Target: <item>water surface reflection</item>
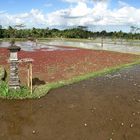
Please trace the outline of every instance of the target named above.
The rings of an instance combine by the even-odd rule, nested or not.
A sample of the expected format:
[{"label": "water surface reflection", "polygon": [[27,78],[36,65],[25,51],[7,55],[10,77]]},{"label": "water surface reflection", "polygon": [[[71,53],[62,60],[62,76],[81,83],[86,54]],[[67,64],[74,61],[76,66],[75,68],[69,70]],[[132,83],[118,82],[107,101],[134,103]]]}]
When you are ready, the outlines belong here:
[{"label": "water surface reflection", "polygon": [[[33,51],[37,49],[43,49],[41,48],[47,49],[43,51],[45,51],[64,50],[74,50],[77,48],[68,48],[62,46],[66,46],[75,47],[84,48],[98,50],[104,50],[120,52],[125,53],[129,53],[140,54],[140,49],[139,45],[137,46],[133,46],[126,44],[120,45],[122,44],[117,44],[105,43],[102,48],[101,43],[97,43],[89,41],[84,42],[74,41],[58,40],[50,40],[48,41],[41,42],[35,43],[30,41],[22,42],[16,42],[16,45],[20,46],[23,49],[21,50],[29,51]],[[0,47],[7,47],[11,44],[8,42],[0,42]]]}]

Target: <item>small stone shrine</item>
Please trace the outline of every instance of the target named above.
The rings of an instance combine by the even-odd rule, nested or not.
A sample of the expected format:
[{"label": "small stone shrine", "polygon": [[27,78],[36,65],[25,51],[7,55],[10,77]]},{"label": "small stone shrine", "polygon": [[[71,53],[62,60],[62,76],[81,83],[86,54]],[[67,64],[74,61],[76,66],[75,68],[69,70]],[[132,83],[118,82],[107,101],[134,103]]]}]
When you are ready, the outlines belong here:
[{"label": "small stone shrine", "polygon": [[11,45],[8,49],[10,52],[10,56],[9,60],[10,66],[10,72],[9,87],[11,89],[20,89],[20,82],[18,74],[18,62],[19,64],[18,59],[18,52],[19,52],[21,48],[17,46],[13,43],[11,43]]}]

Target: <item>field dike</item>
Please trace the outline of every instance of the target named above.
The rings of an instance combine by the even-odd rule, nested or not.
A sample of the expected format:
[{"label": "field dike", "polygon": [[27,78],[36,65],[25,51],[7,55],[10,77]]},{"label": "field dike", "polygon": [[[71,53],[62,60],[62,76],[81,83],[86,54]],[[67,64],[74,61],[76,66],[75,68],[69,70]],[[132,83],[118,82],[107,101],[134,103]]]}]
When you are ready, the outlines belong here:
[{"label": "field dike", "polygon": [[135,65],[136,65],[140,64],[140,60],[138,60],[132,63],[124,64],[123,64],[119,66],[116,67],[106,68],[102,70],[94,72],[79,76],[74,77],[68,80],[58,81],[59,82],[54,82],[39,86],[34,90],[33,94],[28,96],[27,98],[40,98],[46,95],[50,90],[54,89],[68,85],[76,83],[81,81],[86,80],[90,78],[94,78],[96,77],[105,75],[111,73],[116,72],[120,70],[125,68],[129,68]]},{"label": "field dike", "polygon": [[56,82],[48,83],[44,85],[39,85],[41,86],[34,87],[33,92],[31,95],[30,90],[25,87],[21,87],[21,90],[19,91],[8,91],[8,85],[6,83],[2,83],[0,89],[0,98],[7,99],[38,99],[46,95],[50,90],[54,89],[68,85],[76,83],[81,81],[86,80],[90,78],[94,78],[96,77],[105,75],[111,73],[116,72],[122,69],[132,67],[132,66],[140,64],[140,60],[137,60],[137,61],[130,63],[120,65],[116,67],[105,68],[105,69],[98,71],[94,72],[79,76],[77,76],[67,80],[64,80]]}]

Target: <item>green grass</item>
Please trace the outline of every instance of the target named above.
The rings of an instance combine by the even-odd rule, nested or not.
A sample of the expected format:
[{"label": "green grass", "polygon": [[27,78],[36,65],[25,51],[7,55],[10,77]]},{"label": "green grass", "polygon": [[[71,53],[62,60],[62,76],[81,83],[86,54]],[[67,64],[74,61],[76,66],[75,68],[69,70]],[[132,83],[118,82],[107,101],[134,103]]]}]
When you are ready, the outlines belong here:
[{"label": "green grass", "polygon": [[9,91],[8,86],[6,82],[0,81],[0,97],[6,97]]},{"label": "green grass", "polygon": [[55,82],[49,83],[44,85],[38,86],[35,89],[35,86],[32,95],[27,87],[23,87],[22,86],[20,90],[9,90],[8,88],[8,84],[5,82],[1,82],[0,85],[0,96],[1,98],[12,99],[31,99],[40,98],[46,95],[50,90],[61,87],[67,85],[73,84],[87,79],[96,77],[106,75],[106,74],[116,72],[120,70],[120,69],[127,68],[131,67],[135,65],[140,64],[140,61],[136,60],[138,61],[132,62],[134,63],[124,64],[116,67],[106,68],[100,71],[94,72],[79,76],[72,78],[68,80],[66,80]]},{"label": "green grass", "polygon": [[27,98],[30,94],[30,92],[28,88],[22,86],[21,88],[16,90],[12,89],[9,89],[7,82],[1,81],[0,84],[0,96],[1,98],[12,99],[22,99]]}]

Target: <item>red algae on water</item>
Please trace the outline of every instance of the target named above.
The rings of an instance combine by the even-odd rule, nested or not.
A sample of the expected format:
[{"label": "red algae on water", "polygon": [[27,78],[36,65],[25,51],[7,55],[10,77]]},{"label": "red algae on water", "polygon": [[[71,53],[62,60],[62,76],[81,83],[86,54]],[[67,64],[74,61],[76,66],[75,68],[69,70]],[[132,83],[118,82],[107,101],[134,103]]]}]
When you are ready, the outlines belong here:
[{"label": "red algae on water", "polygon": [[[70,50],[68,49],[48,51],[44,49],[37,49],[39,50],[31,51],[20,51],[19,53],[19,57],[20,59],[27,58],[31,58],[34,60],[33,63],[33,77],[48,82],[63,80],[73,78],[71,77],[77,76],[96,71],[101,70],[105,68],[116,66],[121,64],[133,62],[136,58],[137,56],[136,55],[120,53],[112,52],[108,51],[79,49],[72,49]],[[8,50],[5,48],[0,48],[0,65],[3,65],[7,67],[8,63],[7,62],[9,54]],[[27,74],[26,68],[24,64],[20,64],[19,69],[20,76],[21,82],[25,83],[27,79],[26,78],[26,72]]]}]

